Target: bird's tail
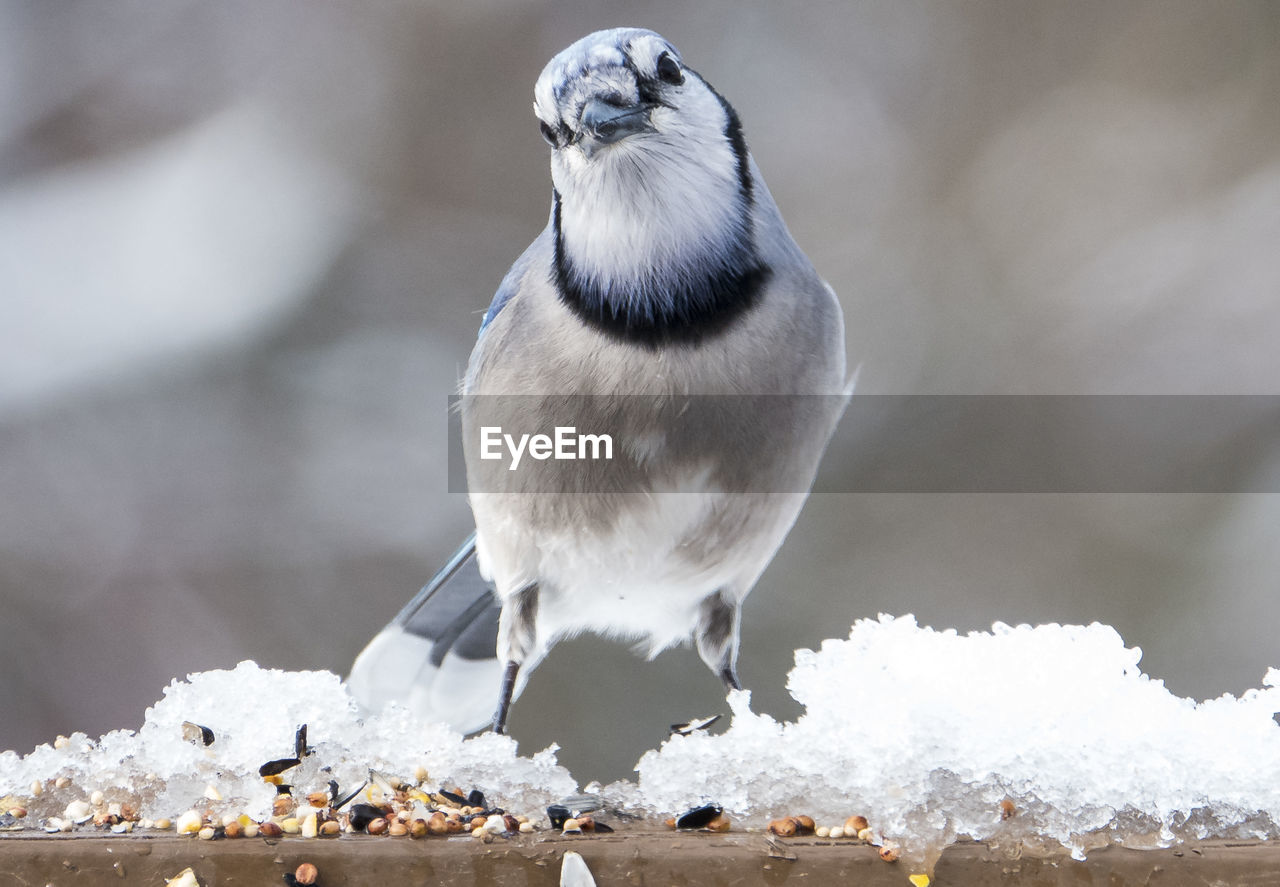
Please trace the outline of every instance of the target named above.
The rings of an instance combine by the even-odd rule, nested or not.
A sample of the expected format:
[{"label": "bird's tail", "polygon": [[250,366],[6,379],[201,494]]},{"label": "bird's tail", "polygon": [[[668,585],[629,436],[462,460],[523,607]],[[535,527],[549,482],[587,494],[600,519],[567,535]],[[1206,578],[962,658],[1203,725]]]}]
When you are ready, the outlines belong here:
[{"label": "bird's tail", "polygon": [[495,653],[500,608],[489,583],[481,576],[476,561],[474,532],[441,570],[364,649],[355,660],[348,681],[349,690],[362,706],[377,711],[390,701],[397,701],[421,716],[446,723],[465,734],[488,727],[503,671]]}]

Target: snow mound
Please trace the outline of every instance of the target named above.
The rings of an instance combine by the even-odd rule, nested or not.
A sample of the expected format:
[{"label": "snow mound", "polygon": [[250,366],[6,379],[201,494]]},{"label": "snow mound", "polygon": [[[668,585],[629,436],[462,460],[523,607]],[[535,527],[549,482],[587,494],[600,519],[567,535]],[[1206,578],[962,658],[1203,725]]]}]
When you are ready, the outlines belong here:
[{"label": "snow mound", "polygon": [[[338,676],[328,672],[290,672],[263,668],[247,660],[233,669],[201,672],[170,683],[138,731],[113,731],[95,741],[78,732],[57,748],[43,744],[23,758],[11,752],[0,755],[0,796],[29,797],[35,816],[56,816],[68,801],[97,791],[135,804],[144,818],[174,817],[190,807],[269,818],[277,787],[264,781],[258,769],[269,761],[295,757],[298,727],[307,725],[306,742],[312,751],[281,776],[304,791],[324,790],[333,779],[343,792],[357,789],[372,770],[411,782],[422,767],[431,790],[449,785],[482,790],[494,803],[532,813],[575,790],[576,782],[556,763],[554,746],[530,757],[518,756],[514,739],[488,733],[468,740],[440,723],[420,721],[403,708],[392,706],[377,714],[362,713]],[[184,721],[213,731],[212,744],[184,737]],[[53,790],[58,777],[71,780],[67,791]],[[42,783],[42,793],[33,797],[32,783]]]},{"label": "snow mound", "polygon": [[1175,696],[1137,667],[1141,655],[1108,626],[1005,625],[967,634],[921,628],[913,617],[881,617],[855,623],[847,640],[826,640],[819,651],[798,650],[787,687],[807,711],[792,724],[750,712],[748,693],[732,694],[733,722],[723,735],[675,736],[639,760],[640,795],[653,810],[674,810],[699,800],[713,801],[750,824],[793,812],[841,823],[850,814],[865,815],[880,838],[897,842],[914,870],[929,869],[945,845],[964,835],[1022,851],[1069,849],[1076,858],[1099,846],[1162,847],[1187,838],[1276,838],[1280,807],[1280,671],[1270,668],[1260,689],[1199,703]]}]

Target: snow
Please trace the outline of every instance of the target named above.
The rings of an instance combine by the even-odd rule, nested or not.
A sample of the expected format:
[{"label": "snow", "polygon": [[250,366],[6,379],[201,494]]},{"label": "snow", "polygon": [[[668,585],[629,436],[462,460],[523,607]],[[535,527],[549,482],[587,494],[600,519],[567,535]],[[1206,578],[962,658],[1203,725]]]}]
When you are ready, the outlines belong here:
[{"label": "snow", "polygon": [[[358,788],[372,770],[411,782],[420,767],[426,768],[428,789],[456,786],[481,790],[496,804],[533,814],[577,787],[567,771],[556,763],[554,747],[527,758],[518,755],[512,738],[486,734],[468,740],[442,724],[422,722],[401,707],[390,707],[376,715],[363,715],[338,676],[328,672],[284,672],[244,661],[233,669],[201,672],[170,683],[162,699],[149,709],[139,731],[114,731],[95,741],[76,733],[61,749],[44,744],[22,758],[11,752],[0,755],[0,796],[22,796],[34,816],[57,816],[69,800],[50,788],[31,798],[31,783],[69,777],[75,796],[83,797],[98,789],[113,798],[138,804],[142,818],[175,818],[190,807],[268,819],[277,789],[263,780],[258,769],[269,760],[293,757],[298,726],[307,725],[307,743],[314,751],[283,776],[301,792],[326,790],[333,779],[344,793]],[[215,741],[208,746],[182,738],[184,721],[212,729]]]},{"label": "snow", "polygon": [[[1280,670],[1269,669],[1261,689],[1199,703],[1174,695],[1137,667],[1141,655],[1108,626],[994,625],[992,631],[963,634],[920,627],[913,616],[857,621],[846,640],[826,640],[818,651],[798,650],[787,688],[807,710],[792,724],[751,713],[747,692],[732,694],[733,722],[725,734],[673,737],[638,763],[640,794],[655,811],[713,799],[733,815],[760,826],[766,818],[797,811],[838,823],[850,814],[864,814],[880,837],[899,842],[916,870],[931,868],[943,846],[961,836],[1033,850],[1066,847],[1077,857],[1112,842],[1134,847],[1166,846],[1182,838],[1277,838],[1280,819],[1280,726],[1272,717],[1280,708]],[[1001,818],[1004,801],[1012,802],[1015,816]]]},{"label": "snow", "polygon": [[[878,842],[896,842],[910,871],[929,871],[944,847],[962,836],[991,842],[1014,853],[1053,853],[1065,848],[1078,858],[1101,846],[1157,847],[1204,838],[1276,839],[1280,832],[1280,669],[1268,670],[1261,689],[1202,702],[1177,697],[1139,669],[1140,652],[1107,625],[995,625],[990,632],[957,633],[919,626],[914,618],[882,616],[854,623],[847,640],[826,640],[818,651],[797,650],[787,687],[806,712],[785,724],[751,711],[748,692],[731,693],[732,722],[724,733],[674,736],[638,761],[639,779],[599,789],[610,806],[633,807],[664,818],[708,801],[722,806],[737,827],[762,827],[772,818],[803,813],[826,825],[865,815]],[[144,818],[174,817],[192,807],[267,819],[276,790],[258,775],[266,761],[294,756],[297,726],[306,724],[312,753],[284,775],[299,791],[323,790],[334,779],[345,793],[376,772],[422,780],[424,787],[478,788],[497,805],[533,816],[576,790],[574,778],[555,761],[555,746],[523,758],[511,738],[486,734],[469,739],[393,705],[376,715],[362,713],[339,677],[328,672],[282,672],[244,661],[232,670],[202,672],[171,683],[137,732],[117,731],[93,741],[81,733],[25,755],[0,754],[0,798],[21,801],[37,825],[98,790],[110,799],[137,804]],[[190,727],[184,739],[184,721],[211,728],[215,741],[206,747]],[[58,776],[71,780],[63,791],[54,788]]]}]

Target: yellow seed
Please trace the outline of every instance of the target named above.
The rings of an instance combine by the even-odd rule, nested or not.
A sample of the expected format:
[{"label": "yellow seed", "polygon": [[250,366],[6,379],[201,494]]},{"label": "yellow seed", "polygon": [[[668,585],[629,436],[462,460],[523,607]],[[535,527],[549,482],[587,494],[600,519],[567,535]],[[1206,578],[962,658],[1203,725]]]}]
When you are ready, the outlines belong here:
[{"label": "yellow seed", "polygon": [[72,784],[72,780],[68,777],[62,776],[55,779],[55,788],[60,789],[64,789],[68,787]]},{"label": "yellow seed", "polygon": [[61,749],[66,747],[70,741],[68,737],[59,733],[55,739],[53,745],[54,749]]},{"label": "yellow seed", "polygon": [[188,810],[179,817],[176,827],[179,834],[193,834],[198,832],[202,826],[202,818],[199,812],[194,810]]},{"label": "yellow seed", "polygon": [[815,830],[816,837],[821,838],[828,838],[830,834],[830,828],[826,826],[818,826]]},{"label": "yellow seed", "polygon": [[192,869],[188,867],[172,878],[166,879],[165,883],[166,887],[199,887],[199,883]]},{"label": "yellow seed", "polygon": [[296,818],[290,817],[283,820],[280,824],[282,831],[287,834],[299,834],[301,827],[299,822]]},{"label": "yellow seed", "polygon": [[318,834],[318,823],[317,814],[313,812],[306,816],[301,825],[300,832],[303,837],[315,838]]},{"label": "yellow seed", "polygon": [[910,874],[908,880],[916,887],[929,887],[930,879],[927,874],[918,873],[916,874]]},{"label": "yellow seed", "polygon": [[845,832],[842,826],[836,826],[829,829],[828,836],[832,839],[840,839],[845,836]]},{"label": "yellow seed", "polygon": [[519,827],[519,831],[524,834],[532,833],[534,831],[534,827],[532,823],[526,819],[526,820],[520,823]]},{"label": "yellow seed", "polygon": [[872,842],[875,836],[873,831],[869,828],[865,828],[860,831],[857,834],[858,839],[868,843]]},{"label": "yellow seed", "polygon": [[39,780],[34,780],[31,785],[31,794],[37,797],[43,794],[43,782]]},{"label": "yellow seed", "polygon": [[260,832],[260,828],[257,823],[252,821],[242,826],[242,833],[245,838],[253,838],[258,836]]},{"label": "yellow seed", "polygon": [[163,818],[156,819],[153,824],[155,829],[160,830],[167,830],[174,826],[170,819],[162,817]]},{"label": "yellow seed", "polygon": [[215,836],[216,832],[214,828],[208,826],[199,830],[198,837],[202,840],[212,840]]}]

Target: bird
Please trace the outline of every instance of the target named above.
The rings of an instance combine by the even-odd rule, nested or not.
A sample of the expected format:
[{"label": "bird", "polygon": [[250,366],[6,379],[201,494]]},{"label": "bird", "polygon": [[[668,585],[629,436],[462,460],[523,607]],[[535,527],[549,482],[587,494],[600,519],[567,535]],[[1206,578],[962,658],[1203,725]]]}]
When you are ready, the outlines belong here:
[{"label": "bird", "polygon": [[[550,152],[552,196],[548,224],[505,274],[487,310],[461,385],[462,437],[475,531],[447,564],[358,655],[347,682],[358,702],[374,710],[393,700],[463,731],[504,733],[512,703],[554,643],[586,631],[633,643],[651,658],[670,646],[690,642],[727,692],[742,688],[737,671],[742,603],[784,540],[813,484],[819,462],[853,388],[846,372],[844,319],[837,297],[794,241],[749,149],[737,111],[666,39],[647,28],[617,28],[590,33],[553,57],[535,82],[534,113]],[[526,458],[520,465],[476,454],[487,432],[506,427],[610,430],[612,457],[589,462]]]}]

